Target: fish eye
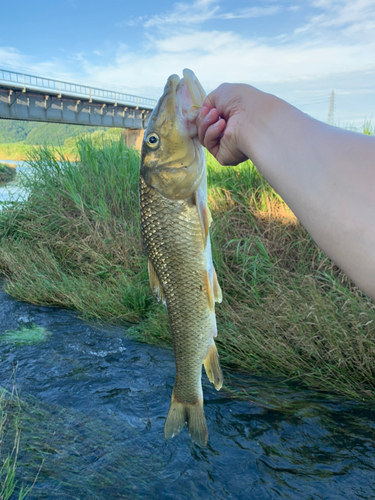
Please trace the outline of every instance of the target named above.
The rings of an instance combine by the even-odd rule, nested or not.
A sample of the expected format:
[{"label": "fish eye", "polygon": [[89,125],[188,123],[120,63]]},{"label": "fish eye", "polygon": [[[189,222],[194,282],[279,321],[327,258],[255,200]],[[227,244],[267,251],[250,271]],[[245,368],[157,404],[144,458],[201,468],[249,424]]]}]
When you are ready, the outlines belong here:
[{"label": "fish eye", "polygon": [[157,135],[158,134],[152,133],[148,135],[147,140],[147,145],[152,148],[156,148],[159,144],[159,136]]}]

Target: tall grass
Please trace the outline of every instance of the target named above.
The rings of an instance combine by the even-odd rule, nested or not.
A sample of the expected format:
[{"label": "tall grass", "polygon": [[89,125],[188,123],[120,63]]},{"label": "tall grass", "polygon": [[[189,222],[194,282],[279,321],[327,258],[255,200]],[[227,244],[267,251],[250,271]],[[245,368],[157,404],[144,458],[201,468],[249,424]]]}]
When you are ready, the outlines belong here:
[{"label": "tall grass", "polygon": [[[24,500],[32,490],[33,486],[26,488],[22,485],[18,488],[18,481],[16,480],[17,466],[17,461],[19,449],[20,437],[19,415],[21,410],[20,405],[20,401],[17,395],[13,393],[9,393],[6,389],[0,386],[0,500],[8,500],[18,498],[18,500]],[[10,444],[10,450],[5,455],[3,451],[4,441]]]},{"label": "tall grass", "polygon": [[[213,256],[225,299],[217,309],[219,335],[217,341],[223,366],[258,374],[266,373],[297,381],[324,391],[334,391],[352,398],[374,399],[375,307],[318,248],[280,197],[276,194],[249,161],[235,168],[223,168],[209,155],[208,160],[209,203],[214,221],[212,226]],[[30,169],[21,182],[30,194],[25,204],[9,204],[0,214],[0,268],[7,278],[4,289],[17,298],[37,304],[47,304],[73,308],[88,316],[119,323],[132,322],[131,334],[142,341],[168,344],[171,340],[166,310],[151,297],[148,281],[146,260],[140,244],[137,187],[139,155],[119,141],[105,141],[97,145],[84,138],[77,143],[78,157],[76,163],[45,148],[35,150],[27,159]]]}]

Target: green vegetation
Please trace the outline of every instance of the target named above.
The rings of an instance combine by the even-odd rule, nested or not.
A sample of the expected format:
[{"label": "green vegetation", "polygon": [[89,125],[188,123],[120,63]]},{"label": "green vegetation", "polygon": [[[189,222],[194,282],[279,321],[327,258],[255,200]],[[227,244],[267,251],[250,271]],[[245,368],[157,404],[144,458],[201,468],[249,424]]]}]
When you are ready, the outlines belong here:
[{"label": "green vegetation", "polygon": [[[2,387],[0,387],[0,500],[6,500],[15,499],[22,500],[26,498],[32,490],[33,486],[25,489],[23,485],[18,489],[16,480],[17,462],[20,439],[20,428],[19,421],[21,410],[21,403],[17,395],[10,393]],[[10,450],[4,458],[2,453],[4,448],[9,448]]]},{"label": "green vegetation", "polygon": [[0,333],[0,342],[4,342],[13,344],[18,345],[27,345],[44,342],[49,336],[49,332],[45,330],[46,329],[33,324],[29,326],[22,325],[19,330],[9,331],[5,331],[4,333]]},{"label": "green vegetation", "polygon": [[6,164],[2,163],[0,163],[0,186],[15,179],[16,175],[16,169]]},{"label": "green vegetation", "polygon": [[72,158],[77,154],[75,147],[77,137],[81,137],[92,136],[94,142],[98,141],[104,134],[109,138],[118,138],[121,134],[121,129],[93,127],[76,125],[22,121],[0,119],[0,159],[24,160],[35,148],[35,146],[42,146],[46,145],[57,148],[66,155]]},{"label": "green vegetation", "polygon": [[22,143],[26,145],[41,145],[48,144],[52,146],[62,146],[66,139],[78,136],[84,134],[89,134],[98,130],[104,130],[97,127],[91,127],[76,125],[61,124],[55,123],[35,122],[15,120],[10,120],[0,119],[0,144],[7,143]]},{"label": "green vegetation", "polygon": [[[289,209],[249,161],[235,168],[223,168],[210,156],[208,162],[209,202],[213,217],[212,233],[214,261],[224,296],[223,304],[217,306],[218,332],[217,342],[223,366],[258,374],[265,373],[300,382],[323,391],[333,391],[351,398],[374,399],[375,307],[326,256],[314,243]],[[56,160],[56,153],[47,148],[36,149],[28,159],[30,168],[22,182],[31,195],[24,204],[8,203],[0,213],[0,269],[6,275],[5,290],[16,298],[34,303],[74,308],[84,315],[118,323],[132,322],[131,335],[145,342],[167,344],[171,341],[166,310],[151,297],[148,281],[146,260],[140,244],[137,185],[140,155],[119,141],[105,140],[101,144],[85,139],[77,141],[78,160],[73,163],[63,156]]]},{"label": "green vegetation", "polygon": [[16,160],[23,160],[34,148],[34,146],[27,146],[22,143],[0,143],[0,158],[3,160],[9,159]]}]

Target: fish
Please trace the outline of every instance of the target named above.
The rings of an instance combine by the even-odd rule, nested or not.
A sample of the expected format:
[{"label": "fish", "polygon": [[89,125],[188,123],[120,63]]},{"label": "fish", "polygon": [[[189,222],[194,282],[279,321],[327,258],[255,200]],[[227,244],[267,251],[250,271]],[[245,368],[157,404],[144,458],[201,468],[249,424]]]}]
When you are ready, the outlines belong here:
[{"label": "fish", "polygon": [[183,69],[183,79],[174,74],[168,78],[164,91],[150,117],[144,135],[141,151],[139,186],[140,220],[142,241],[147,256],[150,287],[155,298],[166,306],[172,335],[176,369],[176,376],[169,409],[164,428],[164,435],[167,440],[179,434],[186,424],[192,441],[202,447],[206,447],[208,440],[208,430],[203,408],[202,365],[217,391],[223,386],[223,376],[214,339],[217,335],[215,302],[222,302],[222,293],[213,264],[209,231],[212,218],[207,203],[207,180],[205,151],[199,141],[195,120],[203,104],[206,94],[192,70]]}]

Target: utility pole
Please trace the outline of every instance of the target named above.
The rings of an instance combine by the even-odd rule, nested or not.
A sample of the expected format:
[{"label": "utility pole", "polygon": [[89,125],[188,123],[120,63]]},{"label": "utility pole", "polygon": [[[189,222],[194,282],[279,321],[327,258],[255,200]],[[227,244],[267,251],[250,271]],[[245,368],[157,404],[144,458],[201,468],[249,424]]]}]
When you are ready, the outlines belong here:
[{"label": "utility pole", "polygon": [[332,90],[330,98],[330,103],[328,115],[327,119],[327,123],[331,125],[335,124],[334,123],[334,105],[335,95],[334,90]]}]

